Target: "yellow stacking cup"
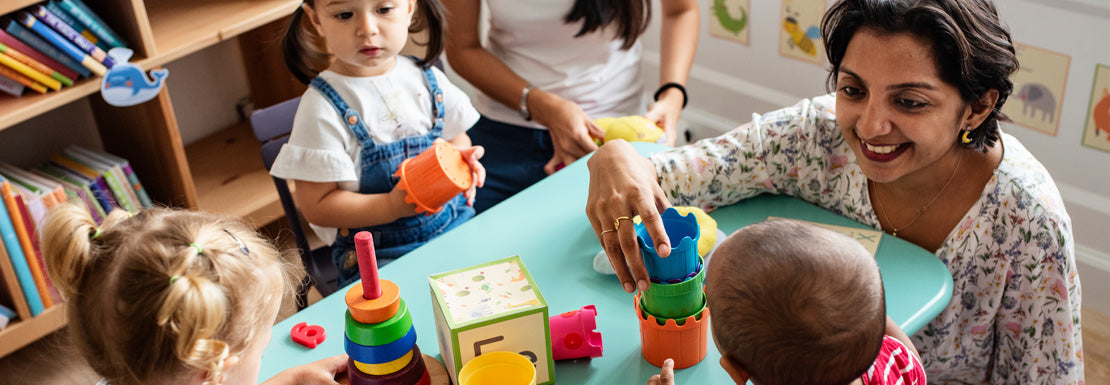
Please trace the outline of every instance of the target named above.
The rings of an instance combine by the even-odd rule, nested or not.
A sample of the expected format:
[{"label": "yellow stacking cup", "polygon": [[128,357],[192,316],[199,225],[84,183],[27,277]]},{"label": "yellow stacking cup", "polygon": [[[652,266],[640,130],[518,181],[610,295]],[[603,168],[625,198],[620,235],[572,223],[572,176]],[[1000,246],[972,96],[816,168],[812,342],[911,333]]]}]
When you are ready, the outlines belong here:
[{"label": "yellow stacking cup", "polygon": [[472,359],[464,365],[458,375],[459,385],[534,385],[536,381],[536,369],[530,360],[522,355],[515,353],[503,351],[487,352]]}]

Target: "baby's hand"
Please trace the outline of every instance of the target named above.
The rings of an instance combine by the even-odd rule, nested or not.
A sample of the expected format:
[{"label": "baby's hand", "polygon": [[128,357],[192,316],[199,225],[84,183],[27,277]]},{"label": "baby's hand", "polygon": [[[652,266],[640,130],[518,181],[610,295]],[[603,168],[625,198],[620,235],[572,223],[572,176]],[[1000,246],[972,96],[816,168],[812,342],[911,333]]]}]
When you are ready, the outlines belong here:
[{"label": "baby's hand", "polygon": [[649,385],[674,385],[676,384],[673,371],[674,363],[672,359],[669,358],[665,360],[660,374],[652,376],[647,383]]},{"label": "baby's hand", "polygon": [[471,184],[470,188],[464,193],[468,206],[473,206],[475,196],[477,187],[483,187],[486,174],[484,167],[478,160],[484,155],[484,147],[480,146],[474,146],[460,150],[462,156],[472,171],[472,176],[475,182]]},{"label": "baby's hand", "polygon": [[346,372],[348,356],[345,353],[340,355],[327,358],[307,364],[290,368],[276,375],[262,384],[263,385],[307,384],[310,385],[339,385],[335,379],[338,374]]}]

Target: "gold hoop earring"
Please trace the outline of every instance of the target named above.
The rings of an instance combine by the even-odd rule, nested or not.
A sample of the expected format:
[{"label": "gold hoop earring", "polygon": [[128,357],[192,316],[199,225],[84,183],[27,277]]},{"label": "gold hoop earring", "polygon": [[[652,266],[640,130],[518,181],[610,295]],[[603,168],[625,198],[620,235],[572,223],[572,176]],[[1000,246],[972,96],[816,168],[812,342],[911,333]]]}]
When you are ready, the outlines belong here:
[{"label": "gold hoop earring", "polygon": [[963,132],[961,136],[961,142],[965,144],[968,144],[972,142],[972,140],[969,136],[972,130],[971,131],[971,126],[968,126],[967,129],[963,130]]}]

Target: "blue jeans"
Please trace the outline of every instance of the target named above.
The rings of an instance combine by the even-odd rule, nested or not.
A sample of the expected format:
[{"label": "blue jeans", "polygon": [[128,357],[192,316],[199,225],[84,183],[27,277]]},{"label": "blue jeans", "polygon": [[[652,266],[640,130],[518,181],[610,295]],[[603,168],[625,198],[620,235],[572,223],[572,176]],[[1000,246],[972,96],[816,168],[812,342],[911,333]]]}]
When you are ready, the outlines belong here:
[{"label": "blue jeans", "polygon": [[512,125],[483,117],[467,132],[474,145],[482,145],[485,149],[485,154],[480,161],[486,169],[487,174],[484,187],[477,190],[474,206],[476,212],[480,213],[523,190],[547,176],[543,169],[553,156],[554,150],[549,131],[528,127]]}]

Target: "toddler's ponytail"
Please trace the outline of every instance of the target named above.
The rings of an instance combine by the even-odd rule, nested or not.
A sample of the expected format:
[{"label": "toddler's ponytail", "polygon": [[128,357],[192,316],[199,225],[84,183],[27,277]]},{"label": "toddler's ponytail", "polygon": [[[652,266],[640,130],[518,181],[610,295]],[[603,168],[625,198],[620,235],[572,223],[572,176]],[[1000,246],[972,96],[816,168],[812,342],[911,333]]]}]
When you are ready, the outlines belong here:
[{"label": "toddler's ponytail", "polygon": [[294,12],[284,34],[282,44],[284,60],[287,67],[298,80],[305,84],[309,84],[319,72],[314,66],[329,62],[330,54],[325,51],[318,50],[322,43],[311,26],[311,20],[305,20],[304,7],[314,7],[314,1],[306,0]]},{"label": "toddler's ponytail", "polygon": [[[47,214],[41,233],[41,243],[48,273],[63,297],[68,298],[78,292],[82,284],[86,269],[98,255],[93,249],[102,231],[86,210],[73,204],[65,204],[56,207]],[[103,228],[108,228],[129,216],[128,212],[117,210],[112,212],[104,222]]]},{"label": "toddler's ponytail", "polygon": [[408,30],[410,34],[422,32],[426,29],[428,30],[428,40],[424,42],[413,42],[419,45],[426,47],[426,54],[415,63],[422,68],[426,69],[435,64],[439,59],[445,48],[446,42],[445,32],[446,28],[446,11],[440,0],[417,0],[417,9],[422,15],[422,17],[414,17],[411,25]]},{"label": "toddler's ponytail", "polygon": [[166,335],[174,335],[174,352],[178,359],[190,366],[207,373],[206,383],[215,384],[222,370],[221,365],[223,361],[229,354],[229,347],[226,342],[212,338],[222,330],[224,321],[230,317],[228,300],[221,286],[204,277],[187,275],[168,277],[165,298],[157,312],[158,325],[166,329]]}]

